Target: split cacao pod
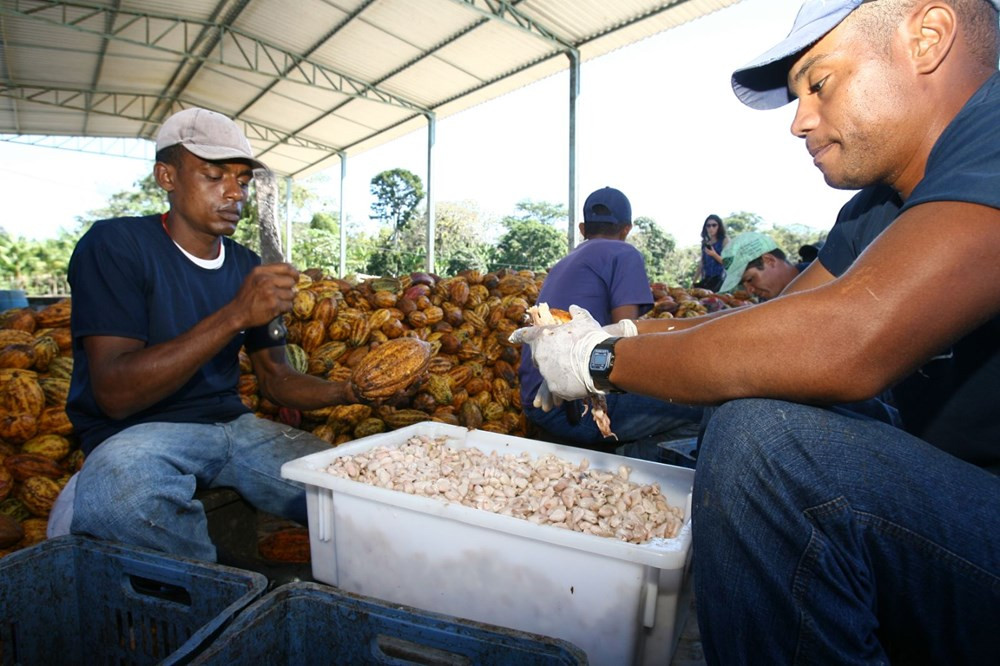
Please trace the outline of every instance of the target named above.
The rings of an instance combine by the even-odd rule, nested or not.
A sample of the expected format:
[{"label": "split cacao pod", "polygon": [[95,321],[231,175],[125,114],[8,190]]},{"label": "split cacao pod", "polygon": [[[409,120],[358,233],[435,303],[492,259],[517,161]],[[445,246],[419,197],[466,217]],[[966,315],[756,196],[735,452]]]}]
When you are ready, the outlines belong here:
[{"label": "split cacao pod", "polygon": [[369,353],[355,366],[352,376],[352,384],[355,394],[366,400],[380,400],[392,397],[404,391],[414,383],[422,378],[427,371],[431,356],[431,345],[419,339],[405,336],[380,344]]}]

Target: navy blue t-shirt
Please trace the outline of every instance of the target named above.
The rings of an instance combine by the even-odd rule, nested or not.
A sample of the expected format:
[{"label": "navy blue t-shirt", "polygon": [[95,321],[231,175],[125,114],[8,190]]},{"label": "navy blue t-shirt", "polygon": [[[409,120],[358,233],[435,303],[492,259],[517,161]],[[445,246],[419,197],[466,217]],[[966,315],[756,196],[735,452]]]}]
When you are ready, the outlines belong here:
[{"label": "navy blue t-shirt", "polygon": [[[863,189],[844,206],[817,259],[832,275],[841,276],[868,245],[904,211],[913,206],[932,201],[963,201],[1000,209],[1000,74],[994,74],[976,93],[946,129],[931,151],[925,174],[905,204],[891,187],[879,186]],[[1000,317],[995,317],[928,361],[924,366],[891,389],[906,430],[963,460],[992,469],[1000,469],[1000,419],[995,418],[1000,402]],[[941,220],[942,225],[951,225],[960,233],[961,220]],[[975,266],[970,266],[969,280],[977,280]]]},{"label": "navy blue t-shirt", "polygon": [[133,338],[152,346],[175,338],[233,299],[246,275],[261,261],[255,253],[224,237],[225,259],[218,269],[201,268],[184,255],[165,232],[160,214],[144,217],[97,221],[78,243],[71,258],[68,274],[73,302],[71,320],[74,366],[67,411],[86,454],[108,437],[132,425],[149,422],[178,422],[211,423],[228,421],[249,411],[241,401],[237,389],[239,373],[238,351],[245,342],[249,351],[284,342],[272,342],[263,326],[238,334],[181,388],[157,404],[121,420],[113,420],[99,409],[90,383],[88,359],[83,346],[83,337],[106,336]]}]

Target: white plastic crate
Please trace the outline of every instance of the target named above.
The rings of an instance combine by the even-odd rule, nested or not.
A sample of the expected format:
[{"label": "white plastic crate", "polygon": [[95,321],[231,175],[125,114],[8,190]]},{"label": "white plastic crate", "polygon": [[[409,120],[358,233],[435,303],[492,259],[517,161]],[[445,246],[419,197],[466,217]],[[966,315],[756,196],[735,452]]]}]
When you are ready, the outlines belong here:
[{"label": "white plastic crate", "polygon": [[[582,449],[425,421],[403,429],[361,439],[284,464],[281,475],[306,484],[313,576],[318,580],[356,593],[459,617],[564,639],[582,648],[592,664],[669,664],[683,621],[679,599],[686,578],[690,553],[690,496],[694,470]],[[642,484],[657,482],[670,505],[685,507],[685,523],[678,537],[639,545],[547,526],[431,498],[411,495],[333,476],[323,471],[334,459],[380,446],[399,446],[414,435],[447,436],[449,447],[476,447],[485,452],[514,453],[527,452],[536,457],[550,453],[575,464],[587,457],[592,468],[614,471],[623,464],[633,469],[629,480]]]}]

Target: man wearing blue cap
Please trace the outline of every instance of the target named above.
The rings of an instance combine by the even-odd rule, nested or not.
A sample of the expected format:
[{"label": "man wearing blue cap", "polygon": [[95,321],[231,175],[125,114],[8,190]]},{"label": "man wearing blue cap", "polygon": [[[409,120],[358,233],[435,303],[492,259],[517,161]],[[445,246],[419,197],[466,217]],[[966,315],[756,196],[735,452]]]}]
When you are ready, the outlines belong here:
[{"label": "man wearing blue cap", "polygon": [[[997,68],[1000,0],[810,0],[803,5],[788,38],[733,76],[735,94],[750,107],[766,109],[797,101],[792,128],[831,187],[862,190],[844,207],[817,260],[780,297],[691,328],[646,336],[655,325],[640,324],[640,335],[617,339],[581,319],[566,324],[561,335],[524,331],[551,394],[567,399],[597,389],[585,360],[597,346],[613,348],[614,366],[602,369],[603,381],[624,390],[691,403],[719,404],[702,440],[693,498],[694,574],[701,634],[709,664],[1000,663],[1000,425],[995,417],[1000,397],[1000,80]],[[934,389],[927,422],[913,421],[921,397],[895,391],[906,429],[825,409],[823,405],[865,399],[923,372]],[[728,343],[739,350],[726,359],[705,352]],[[939,372],[934,358],[951,358]]]},{"label": "man wearing blue cap", "polygon": [[[619,335],[635,332],[635,319],[652,307],[653,298],[643,258],[636,248],[625,241],[632,228],[632,210],[628,199],[619,189],[604,187],[590,194],[583,205],[583,222],[578,226],[585,241],[557,263],[548,273],[536,301],[564,311],[573,305],[585,308],[599,324],[612,325]],[[670,405],[662,401],[634,394],[608,396],[608,413],[615,436],[622,442],[631,442],[653,435],[662,435],[665,440],[696,436],[701,415],[699,408]],[[592,417],[582,418],[585,406],[578,400],[565,402],[559,409],[546,411],[540,404],[533,404],[543,379],[531,360],[530,349],[525,347],[519,368],[522,402],[526,417],[549,434],[580,445],[608,449],[618,444],[614,439],[604,437]],[[656,458],[652,453],[634,446],[620,451],[637,457]]]}]

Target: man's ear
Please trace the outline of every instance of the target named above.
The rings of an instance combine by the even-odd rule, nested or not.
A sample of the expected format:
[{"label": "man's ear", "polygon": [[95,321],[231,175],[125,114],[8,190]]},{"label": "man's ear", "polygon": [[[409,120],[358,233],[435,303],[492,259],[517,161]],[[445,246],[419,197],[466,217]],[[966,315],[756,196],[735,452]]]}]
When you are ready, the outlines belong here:
[{"label": "man's ear", "polygon": [[154,177],[158,185],[167,192],[172,192],[176,186],[176,166],[163,162],[156,162],[154,166]]},{"label": "man's ear", "polygon": [[765,267],[773,267],[778,263],[778,259],[774,255],[769,253],[765,253],[762,257]]},{"label": "man's ear", "polygon": [[628,224],[622,225],[622,229],[619,236],[620,240],[625,240],[631,231],[633,227],[632,223],[626,223]]},{"label": "man's ear", "polygon": [[938,69],[954,45],[958,28],[957,19],[954,9],[947,3],[935,1],[923,4],[917,8],[904,25],[907,32],[910,55],[919,74],[929,74]]}]

